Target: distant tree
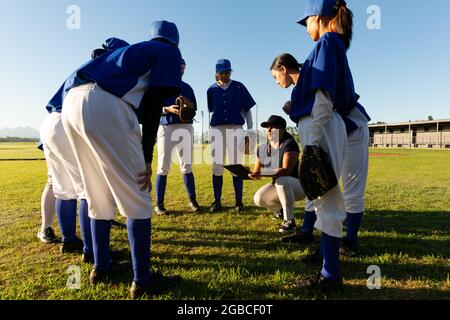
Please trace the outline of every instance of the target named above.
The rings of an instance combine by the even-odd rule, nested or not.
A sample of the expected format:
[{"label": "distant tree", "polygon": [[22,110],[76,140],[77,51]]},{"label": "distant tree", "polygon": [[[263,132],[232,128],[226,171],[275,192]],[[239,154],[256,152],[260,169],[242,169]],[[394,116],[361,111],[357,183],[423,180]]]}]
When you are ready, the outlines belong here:
[{"label": "distant tree", "polygon": [[434,120],[432,116],[430,115],[429,114],[428,119],[429,121],[433,121]]},{"label": "distant tree", "polygon": [[0,138],[0,142],[37,142],[40,140],[35,138],[30,138],[12,137],[7,137],[5,138]]},{"label": "distant tree", "polygon": [[300,138],[297,128],[293,127],[287,127],[286,131],[292,135],[298,144],[299,142],[300,144]]}]

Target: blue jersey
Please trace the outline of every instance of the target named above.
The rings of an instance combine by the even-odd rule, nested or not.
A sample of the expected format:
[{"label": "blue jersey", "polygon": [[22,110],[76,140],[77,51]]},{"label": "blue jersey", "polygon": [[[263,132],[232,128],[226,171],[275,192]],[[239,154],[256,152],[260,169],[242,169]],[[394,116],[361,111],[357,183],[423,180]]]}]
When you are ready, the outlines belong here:
[{"label": "blue jersey", "polygon": [[[76,71],[69,76],[63,84],[55,95],[46,106],[47,111],[50,113],[56,112],[61,113],[63,104],[63,102],[66,96],[68,91],[67,87],[74,87],[78,85],[85,84],[86,83],[85,81],[81,81],[76,77]],[[75,81],[79,81],[80,82],[77,85]],[[82,67],[88,64],[89,63],[85,63]]]},{"label": "blue jersey", "polygon": [[[82,84],[85,82],[81,82],[78,84],[76,84],[76,71],[69,76],[52,99],[50,101],[47,105],[46,108],[49,113],[56,112],[61,112],[64,99],[67,94],[68,87],[74,87],[80,84]],[[105,52],[112,51],[125,47],[130,45],[125,41],[114,37],[106,40],[102,47],[104,48]],[[90,62],[86,62],[81,68],[82,68]]]},{"label": "blue jersey", "polygon": [[344,119],[357,105],[358,96],[355,92],[353,80],[347,58],[345,45],[339,34],[330,32],[322,36],[317,42],[315,47],[303,65],[298,83],[292,93],[292,107],[290,117],[297,124],[301,118],[311,115],[315,100],[316,92],[320,89],[329,93],[335,109]]},{"label": "blue jersey", "polygon": [[121,99],[138,110],[145,92],[148,88],[168,88],[181,89],[181,72],[180,68],[181,54],[178,48],[172,45],[158,41],[146,41],[119,49],[115,51],[107,53],[79,68],[64,89],[67,91],[82,84],[89,83],[95,83],[104,90]]},{"label": "blue jersey", "polygon": [[[185,97],[189,99],[193,102],[195,110],[197,110],[197,104],[195,95],[193,90],[191,86],[183,81],[182,80],[181,87],[181,92],[179,95],[175,95],[171,97],[166,100],[165,106],[170,106],[175,105],[176,101],[176,100],[180,95]],[[180,119],[178,115],[172,113],[168,113],[168,114],[162,116],[161,118],[160,125],[167,125],[178,124],[183,123]],[[193,121],[192,121],[188,123],[193,123]]]},{"label": "blue jersey", "polygon": [[209,88],[207,92],[208,109],[212,114],[211,125],[212,127],[222,125],[242,125],[246,122],[242,115],[242,111],[247,112],[256,105],[256,103],[245,86],[241,83],[236,81],[232,81],[226,91],[223,89],[216,83]]}]

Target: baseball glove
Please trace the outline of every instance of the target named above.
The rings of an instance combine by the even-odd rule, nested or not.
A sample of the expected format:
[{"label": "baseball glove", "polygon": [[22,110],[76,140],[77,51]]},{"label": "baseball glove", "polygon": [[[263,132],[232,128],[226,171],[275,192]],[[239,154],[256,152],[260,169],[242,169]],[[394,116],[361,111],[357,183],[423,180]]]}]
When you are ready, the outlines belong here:
[{"label": "baseball glove", "polygon": [[195,117],[196,113],[195,107],[193,102],[189,99],[185,97],[181,96],[176,99],[176,104],[179,111],[179,116],[180,120],[184,123],[188,123],[193,121]]},{"label": "baseball glove", "polygon": [[324,195],[336,186],[338,182],[336,176],[332,167],[329,155],[319,147],[315,146],[306,146],[302,156],[301,163],[299,167],[299,177],[301,185],[308,199],[312,201]]}]

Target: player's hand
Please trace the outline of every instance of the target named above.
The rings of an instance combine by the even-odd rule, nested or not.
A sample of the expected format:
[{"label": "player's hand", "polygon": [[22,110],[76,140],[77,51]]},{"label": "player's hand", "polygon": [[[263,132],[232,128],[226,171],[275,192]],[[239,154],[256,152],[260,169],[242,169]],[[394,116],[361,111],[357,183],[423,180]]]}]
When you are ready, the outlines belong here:
[{"label": "player's hand", "polygon": [[255,180],[261,180],[261,172],[255,172],[253,173],[252,173],[248,175],[250,179]]},{"label": "player's hand", "polygon": [[146,169],[145,171],[138,174],[138,178],[137,182],[141,187],[141,191],[146,191],[147,189],[150,193],[152,190],[152,182],[151,184],[152,170],[151,165],[150,163],[146,163],[147,168]]},{"label": "player's hand", "polygon": [[179,114],[179,110],[177,106],[175,105],[171,105],[173,106],[166,107],[165,110],[168,113],[172,113],[177,115]]}]

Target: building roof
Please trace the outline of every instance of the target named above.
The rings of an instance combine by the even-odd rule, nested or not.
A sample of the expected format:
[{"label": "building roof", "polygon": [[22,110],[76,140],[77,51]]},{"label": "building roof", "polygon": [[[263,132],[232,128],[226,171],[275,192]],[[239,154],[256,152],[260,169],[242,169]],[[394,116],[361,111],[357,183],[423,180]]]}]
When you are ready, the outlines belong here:
[{"label": "building roof", "polygon": [[439,120],[435,120],[429,121],[430,120],[422,121],[415,121],[399,123],[395,123],[377,124],[369,124],[369,128],[380,128],[396,126],[406,126],[413,125],[411,126],[418,125],[435,125],[444,123],[449,124],[450,124],[450,119],[443,119]]}]

